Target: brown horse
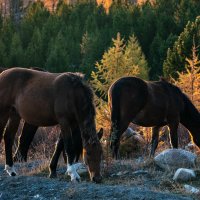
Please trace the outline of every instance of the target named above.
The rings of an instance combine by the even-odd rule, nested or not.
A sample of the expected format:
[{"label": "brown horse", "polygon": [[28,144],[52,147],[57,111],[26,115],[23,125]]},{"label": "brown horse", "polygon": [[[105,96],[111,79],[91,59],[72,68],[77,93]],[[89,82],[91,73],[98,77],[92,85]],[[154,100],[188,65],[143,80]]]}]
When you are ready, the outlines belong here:
[{"label": "brown horse", "polygon": [[[17,149],[13,158],[14,161],[18,161],[20,162],[27,161],[27,156],[30,145],[38,129],[38,127],[30,124],[26,122],[24,122],[21,134],[19,138],[18,143]],[[59,157],[62,152],[63,152],[63,157],[66,164],[67,160],[66,155],[64,149],[64,145],[63,140],[60,133],[59,138],[55,147],[55,150],[50,162],[49,169],[50,172],[49,177],[53,178],[57,176],[56,171],[57,166]],[[77,163],[82,153],[82,141],[79,128],[78,126],[75,130],[74,128],[75,134],[71,133],[73,145],[75,155],[74,162]],[[100,140],[103,134],[103,129],[102,129],[98,132],[98,136]],[[36,67],[29,68],[32,69],[39,71],[45,71],[44,69]],[[8,69],[9,68],[0,68],[0,72],[1,72]],[[6,128],[8,132],[10,128],[9,124]]]},{"label": "brown horse", "polygon": [[200,114],[198,111],[186,95],[177,87],[163,80],[152,82],[147,82],[135,77],[123,77],[118,80],[112,84],[109,90],[108,94],[109,98],[109,102],[111,109],[111,126],[110,145],[113,153],[113,157],[117,158],[118,154],[119,144],[120,138],[122,134],[127,128],[129,123],[132,122],[138,125],[146,127],[153,127],[151,155],[153,156],[158,145],[159,131],[160,128],[165,125],[168,125],[170,129],[170,135],[171,141],[173,148],[178,148],[178,141],[177,130],[179,123],[185,126],[192,134],[194,143],[200,148]]},{"label": "brown horse", "polygon": [[[27,161],[27,156],[30,145],[33,140],[34,136],[38,129],[38,127],[30,124],[24,121],[21,134],[19,138],[18,143],[17,149],[13,158],[14,161],[18,161],[20,162]],[[75,157],[76,162],[77,162],[79,158],[82,151],[82,146],[80,146],[81,141],[82,142],[81,138],[80,138],[76,136],[78,134],[72,134],[72,140],[77,140],[77,147],[73,148],[75,149],[76,159]],[[63,146],[63,142],[60,135],[56,147],[55,152],[52,158],[52,161],[54,161],[56,157],[59,157],[61,152],[57,156],[57,152],[59,152],[59,148],[60,149],[64,150]],[[50,175],[51,177],[51,174],[56,174],[56,169],[57,163],[55,162],[51,162],[50,167]],[[30,69],[36,70],[39,71],[47,71],[42,68],[36,67],[31,67]],[[0,73],[8,69],[9,68],[0,67]],[[67,161],[66,156],[64,152],[63,151],[63,156],[66,163]],[[5,128],[9,130],[10,129],[9,125]],[[61,143],[60,141],[62,141],[62,145]],[[80,132],[79,135],[80,137]]]},{"label": "brown horse", "polygon": [[82,141],[84,152],[84,159],[89,171],[91,180],[97,182],[101,182],[100,166],[102,151],[100,143],[96,133],[95,120],[95,109],[93,103],[93,94],[91,90],[83,80],[80,74],[69,73],[57,74],[47,72],[43,72],[27,69],[17,68],[14,68],[3,71],[0,75],[0,97],[1,101],[0,106],[0,112],[1,116],[0,123],[0,138],[1,140],[3,131],[8,119],[9,119],[8,124],[11,128],[6,130],[4,135],[6,156],[6,169],[13,169],[12,151],[12,147],[15,134],[19,124],[19,120],[22,118],[28,123],[35,126],[50,126],[59,124],[61,128],[61,133],[63,140],[65,150],[67,155],[68,165],[68,171],[71,175],[71,179],[75,180],[80,178],[74,169],[73,164],[75,155],[72,142],[71,135],[77,126],[80,128]]}]

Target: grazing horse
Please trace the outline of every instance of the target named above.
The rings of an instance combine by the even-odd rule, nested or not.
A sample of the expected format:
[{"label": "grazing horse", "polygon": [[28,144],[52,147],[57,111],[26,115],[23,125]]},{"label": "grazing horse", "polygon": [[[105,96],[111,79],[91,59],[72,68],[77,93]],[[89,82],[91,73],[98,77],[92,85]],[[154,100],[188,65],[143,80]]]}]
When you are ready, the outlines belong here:
[{"label": "grazing horse", "polygon": [[153,156],[158,145],[159,131],[160,128],[165,125],[168,125],[170,130],[170,137],[173,148],[178,148],[178,141],[177,130],[179,123],[185,126],[192,134],[194,143],[200,148],[200,114],[198,111],[186,95],[177,87],[171,84],[164,80],[148,82],[136,77],[123,77],[118,80],[111,85],[108,92],[110,108],[111,108],[111,123],[110,146],[112,150],[113,157],[117,158],[118,154],[119,144],[120,138],[122,134],[127,128],[129,123],[132,122],[135,124],[146,127],[153,127],[152,135],[151,150],[150,156]]},{"label": "grazing horse", "polygon": [[[19,138],[18,143],[17,149],[13,158],[14,162],[15,161],[23,162],[23,161],[27,162],[27,156],[30,145],[38,129],[38,126],[31,125],[26,122],[25,121],[22,128],[22,132]],[[49,177],[53,178],[57,176],[56,171],[58,160],[61,153],[62,151],[63,153],[63,157],[66,164],[67,160],[66,155],[64,149],[64,145],[63,140],[60,133],[59,138],[55,147],[54,153],[51,159],[50,165],[49,166],[49,170],[50,172]],[[75,134],[71,133],[72,139],[72,143],[73,141],[75,155],[74,162],[78,162],[82,152],[82,141],[79,127],[78,127],[73,131],[77,132]],[[101,130],[98,133],[98,137],[100,140],[103,134],[103,129],[99,129]],[[46,70],[37,67],[33,67],[29,69],[33,69],[39,71],[44,71]],[[5,70],[9,68],[0,68],[0,72],[4,71]],[[6,129],[10,129],[9,124],[6,128]]]},{"label": "grazing horse", "polygon": [[[29,69],[17,68],[13,68],[3,71],[0,75],[0,113],[1,117],[0,122],[0,139],[2,139],[4,129],[7,123],[11,129],[5,129],[4,139],[5,143],[6,163],[5,169],[8,170],[13,171],[12,147],[15,134],[21,118],[25,120],[28,123],[35,126],[51,126],[59,124],[61,129],[61,135],[63,139],[64,147],[67,155],[68,169],[67,169],[71,176],[71,180],[79,180],[80,178],[74,168],[73,163],[75,157],[74,146],[71,137],[72,134],[77,134],[74,130],[78,126],[80,129],[83,148],[84,149],[83,158],[87,165],[91,180],[95,182],[100,182],[102,178],[100,172],[100,167],[102,152],[101,145],[96,133],[95,116],[95,110],[93,102],[93,95],[92,91],[84,81],[81,75],[76,73],[65,73],[57,74],[46,72],[37,71]],[[15,175],[14,171],[11,175]]]},{"label": "grazing horse", "polygon": [[[38,129],[38,126],[35,126],[30,124],[26,122],[24,122],[21,134],[19,138],[18,143],[17,149],[13,158],[14,162],[19,161],[19,162],[23,162],[23,161],[27,162],[27,156],[30,145]],[[49,168],[50,172],[49,176],[53,178],[54,177],[56,177],[56,170],[59,157],[62,151],[63,151],[63,157],[66,164],[67,162],[66,153],[65,155],[63,140],[60,135],[55,148],[54,154],[53,154]],[[74,146],[75,157],[74,162],[78,162],[80,156],[82,151],[82,141],[80,133],[80,129],[76,130],[76,134],[70,134],[72,135],[72,139]],[[33,69],[39,71],[47,71],[43,69],[36,67],[32,67],[29,69]],[[0,73],[8,69],[9,68],[6,68],[0,67]],[[9,129],[11,129],[11,128],[9,123],[6,127],[6,128],[9,133]]]}]

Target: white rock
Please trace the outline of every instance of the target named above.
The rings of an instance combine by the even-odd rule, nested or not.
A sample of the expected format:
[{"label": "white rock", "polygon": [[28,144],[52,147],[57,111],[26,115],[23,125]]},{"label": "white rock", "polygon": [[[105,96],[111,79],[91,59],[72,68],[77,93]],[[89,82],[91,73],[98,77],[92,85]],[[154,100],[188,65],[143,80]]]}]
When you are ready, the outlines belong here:
[{"label": "white rock", "polygon": [[194,194],[200,194],[200,190],[190,185],[185,184],[184,187],[186,191],[186,192]]},{"label": "white rock", "polygon": [[154,158],[155,163],[160,167],[164,169],[169,170],[181,168],[190,168],[195,166],[195,162],[196,162],[197,155],[188,151],[181,149],[168,149],[159,154]]},{"label": "white rock", "polygon": [[129,171],[121,171],[116,174],[117,176],[121,176],[125,175],[129,173]]},{"label": "white rock", "polygon": [[179,168],[175,173],[173,179],[173,180],[178,181],[188,181],[193,179],[196,178],[196,174],[195,174],[194,170],[183,168]]}]

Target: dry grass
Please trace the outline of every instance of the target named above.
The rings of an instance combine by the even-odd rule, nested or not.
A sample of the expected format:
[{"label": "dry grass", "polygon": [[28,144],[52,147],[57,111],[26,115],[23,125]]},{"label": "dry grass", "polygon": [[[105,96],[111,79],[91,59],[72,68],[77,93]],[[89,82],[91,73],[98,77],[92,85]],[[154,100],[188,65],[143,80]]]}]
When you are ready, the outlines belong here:
[{"label": "dry grass", "polygon": [[[113,160],[111,157],[110,149],[105,137],[102,141],[104,152],[104,160],[102,170],[103,176],[104,178],[103,183],[106,184],[116,185],[121,184],[131,186],[136,186],[141,188],[146,187],[154,191],[162,191],[181,194],[186,196],[188,195],[185,191],[184,187],[184,183],[177,183],[172,180],[173,172],[166,172],[157,167],[151,158],[150,160],[148,156],[149,154],[151,133],[149,128],[146,130],[145,135],[146,144],[143,151],[139,151],[138,153],[133,155],[130,159],[124,158],[117,161]],[[30,176],[32,175],[37,176],[43,176],[47,177],[49,173],[49,169],[48,169],[50,158],[54,150],[55,142],[57,138],[60,130],[56,127],[52,127],[54,128],[46,129],[42,128],[37,134],[31,147],[28,158],[29,162],[28,163],[16,164],[17,170],[19,174]],[[189,184],[195,187],[200,188],[200,152],[196,152],[198,155],[196,170],[198,177],[197,179],[188,183]],[[62,158],[60,158],[58,168],[58,177],[65,180],[70,181],[69,177],[64,174],[66,167],[64,163]],[[158,148],[156,152],[159,153],[165,149],[169,148],[169,143],[160,142]],[[0,162],[4,164],[4,154],[3,145],[1,145],[0,152]],[[84,175],[80,175],[83,181],[89,181],[88,173]],[[137,175],[133,174],[138,170],[142,170],[147,173]],[[108,136],[109,132],[105,133],[105,135]],[[193,194],[194,198],[197,197]]]}]

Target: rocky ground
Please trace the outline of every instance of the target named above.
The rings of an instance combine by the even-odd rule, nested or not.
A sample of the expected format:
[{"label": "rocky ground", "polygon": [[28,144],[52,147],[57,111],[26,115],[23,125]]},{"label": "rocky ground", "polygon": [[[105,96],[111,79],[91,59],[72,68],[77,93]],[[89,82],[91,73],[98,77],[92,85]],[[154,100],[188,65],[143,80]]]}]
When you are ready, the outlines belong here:
[{"label": "rocky ground", "polygon": [[[82,200],[91,199],[105,199],[112,200],[116,199],[139,200],[152,200],[156,199],[169,200],[171,199],[176,200],[196,200],[200,199],[200,195],[195,195],[184,192],[183,184],[174,183],[172,180],[172,174],[169,172],[165,172],[155,166],[152,162],[139,164],[140,161],[131,161],[123,160],[125,161],[111,162],[106,164],[104,168],[104,181],[100,184],[90,183],[87,175],[82,175],[82,182],[77,184],[70,183],[69,178],[64,175],[64,169],[61,165],[58,170],[59,177],[55,179],[47,178],[48,172],[47,167],[47,163],[39,161],[30,162],[26,164],[17,164],[17,170],[21,175],[14,177],[10,177],[5,173],[3,164],[0,165],[0,199],[4,200],[33,199],[78,199]],[[199,182],[195,182],[190,183],[196,186],[200,186]]]}]

